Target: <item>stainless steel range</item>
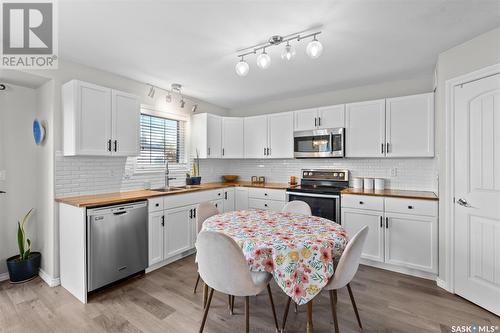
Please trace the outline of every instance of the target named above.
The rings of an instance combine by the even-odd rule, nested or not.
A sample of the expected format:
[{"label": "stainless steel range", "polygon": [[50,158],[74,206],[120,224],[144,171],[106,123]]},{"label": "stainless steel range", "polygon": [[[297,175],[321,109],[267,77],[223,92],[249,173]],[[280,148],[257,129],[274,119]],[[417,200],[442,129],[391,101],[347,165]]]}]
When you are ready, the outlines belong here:
[{"label": "stainless steel range", "polygon": [[291,187],[287,189],[287,201],[291,201],[298,200],[306,202],[311,208],[313,215],[323,217],[341,224],[340,213],[340,192],[349,186],[349,170],[340,169],[302,169],[302,176],[300,185],[295,187]]}]

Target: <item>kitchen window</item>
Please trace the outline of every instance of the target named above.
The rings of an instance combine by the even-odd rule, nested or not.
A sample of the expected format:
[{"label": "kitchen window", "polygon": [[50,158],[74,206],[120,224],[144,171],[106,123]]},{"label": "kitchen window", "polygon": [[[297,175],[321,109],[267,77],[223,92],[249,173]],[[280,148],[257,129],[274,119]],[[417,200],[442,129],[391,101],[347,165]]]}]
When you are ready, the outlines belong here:
[{"label": "kitchen window", "polygon": [[140,154],[137,159],[136,171],[163,171],[167,159],[170,164],[182,164],[186,163],[185,150],[185,121],[146,114],[141,114],[140,125]]}]

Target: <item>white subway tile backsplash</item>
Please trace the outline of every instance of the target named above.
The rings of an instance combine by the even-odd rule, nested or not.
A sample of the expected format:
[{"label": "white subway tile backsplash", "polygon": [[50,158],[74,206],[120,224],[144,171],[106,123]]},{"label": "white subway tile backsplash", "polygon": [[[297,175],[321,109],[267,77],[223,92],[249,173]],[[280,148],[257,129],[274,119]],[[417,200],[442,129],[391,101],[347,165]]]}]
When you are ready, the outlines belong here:
[{"label": "white subway tile backsplash", "polygon": [[[313,159],[249,160],[238,159],[234,160],[200,160],[200,172],[203,183],[221,181],[223,174],[238,174],[241,180],[250,180],[251,176],[265,176],[267,181],[286,183],[292,174],[300,178],[300,170],[304,168],[337,168],[350,169],[352,177],[380,177],[386,179],[386,187],[396,189],[437,191],[437,159]],[[92,157],[82,156],[66,157],[60,152],[56,152],[55,171],[55,189],[57,197],[113,192],[142,189],[149,185],[151,188],[162,187],[164,183],[164,173],[134,173],[135,158],[113,157]],[[190,168],[191,163],[171,167],[169,176],[177,178],[171,181],[171,185],[178,186],[185,184],[185,174]],[[396,176],[391,177],[391,171],[395,167],[397,171]]]}]

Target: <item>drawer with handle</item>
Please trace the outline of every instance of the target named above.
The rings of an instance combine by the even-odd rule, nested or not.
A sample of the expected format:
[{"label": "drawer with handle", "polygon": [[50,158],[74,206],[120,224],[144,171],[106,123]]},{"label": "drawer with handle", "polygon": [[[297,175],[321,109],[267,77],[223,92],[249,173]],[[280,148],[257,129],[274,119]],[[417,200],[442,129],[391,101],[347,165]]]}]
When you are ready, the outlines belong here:
[{"label": "drawer with handle", "polygon": [[385,198],[385,211],[390,212],[408,214],[416,215],[437,216],[438,212],[438,201],[426,200],[413,199],[397,198]]},{"label": "drawer with handle", "polygon": [[248,198],[248,204],[249,208],[267,210],[277,211],[281,211],[285,204],[285,202],[283,201],[268,200],[252,198]]},{"label": "drawer with handle", "polygon": [[163,197],[159,197],[157,198],[152,198],[148,199],[148,207],[149,212],[161,211],[164,207],[164,201]]},{"label": "drawer with handle", "polygon": [[249,198],[264,199],[282,201],[286,201],[286,195],[285,190],[272,189],[254,188],[249,188]]},{"label": "drawer with handle", "polygon": [[351,208],[364,209],[382,211],[384,208],[384,198],[382,197],[369,196],[359,195],[342,195],[341,200],[341,206],[344,207]]}]

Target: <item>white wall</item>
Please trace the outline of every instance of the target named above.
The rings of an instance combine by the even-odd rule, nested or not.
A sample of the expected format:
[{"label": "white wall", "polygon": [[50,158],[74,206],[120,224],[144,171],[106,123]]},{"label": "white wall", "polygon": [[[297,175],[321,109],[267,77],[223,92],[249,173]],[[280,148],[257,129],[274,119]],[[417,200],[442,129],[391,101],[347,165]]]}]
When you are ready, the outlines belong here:
[{"label": "white wall", "polygon": [[18,255],[17,234],[17,223],[28,210],[35,208],[32,218],[26,226],[27,237],[31,239],[33,244],[33,250],[41,250],[37,232],[38,217],[40,213],[37,197],[37,183],[39,174],[37,170],[37,148],[32,137],[32,123],[36,115],[37,109],[36,90],[11,84],[7,84],[7,90],[0,92],[0,144],[1,148],[0,153],[0,170],[5,170],[6,174],[5,182],[0,180],[0,189],[7,191],[7,195],[0,195],[1,206],[0,217],[0,274],[7,272],[5,261],[9,256]]},{"label": "white wall", "polygon": [[[493,30],[446,51],[439,55],[437,66],[437,70],[438,84],[436,94],[436,142],[437,152],[440,157],[439,168],[440,177],[439,190],[442,198],[447,192],[448,184],[445,175],[445,118],[445,85],[447,80],[463,75],[488,66],[500,63],[500,27]],[[446,208],[442,199],[440,205],[439,243],[440,247],[439,255],[439,278],[446,282],[450,279],[449,273],[445,271],[447,250],[445,247],[445,239],[452,236],[445,228],[445,218],[444,213]]]}]

